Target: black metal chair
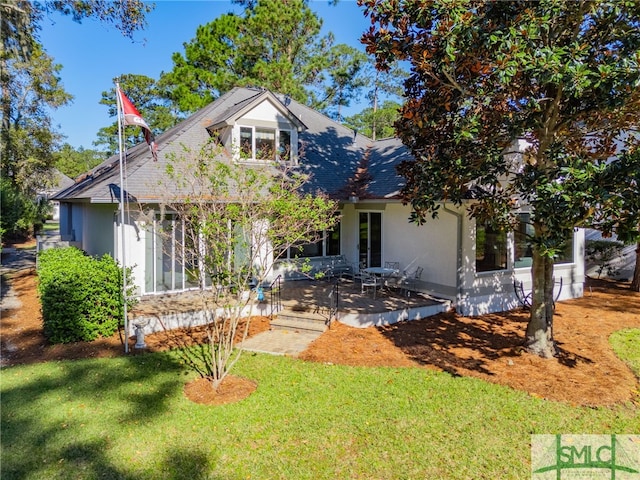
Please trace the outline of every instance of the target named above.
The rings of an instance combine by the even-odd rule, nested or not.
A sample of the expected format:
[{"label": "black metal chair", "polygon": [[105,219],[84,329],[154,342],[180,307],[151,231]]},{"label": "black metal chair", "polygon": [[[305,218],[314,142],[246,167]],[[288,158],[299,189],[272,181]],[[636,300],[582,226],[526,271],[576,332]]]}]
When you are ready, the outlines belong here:
[{"label": "black metal chair", "polygon": [[[533,291],[525,292],[524,287],[524,282],[522,281],[514,280],[513,286],[516,297],[518,301],[525,310],[531,309],[532,295]],[[559,282],[553,279],[554,287],[554,292],[557,286],[557,292],[553,298],[553,307],[555,310],[555,304],[558,300],[561,294],[563,286],[563,279],[561,276]]]}]

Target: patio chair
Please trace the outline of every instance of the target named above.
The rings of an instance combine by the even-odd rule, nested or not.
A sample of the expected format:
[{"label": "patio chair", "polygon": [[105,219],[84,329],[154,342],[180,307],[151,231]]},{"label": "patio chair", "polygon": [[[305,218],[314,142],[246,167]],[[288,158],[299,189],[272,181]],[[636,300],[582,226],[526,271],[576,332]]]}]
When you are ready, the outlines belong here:
[{"label": "patio chair", "polygon": [[366,262],[362,261],[360,261],[358,265],[358,270],[354,272],[353,278],[354,282],[356,281],[360,281],[362,280],[362,276],[366,274],[364,270],[366,267]]},{"label": "patio chair", "polygon": [[[513,285],[515,294],[518,301],[525,310],[529,310],[531,307],[532,297],[533,291],[525,292],[524,285],[523,281],[514,280]],[[552,280],[554,284],[553,309],[555,310],[556,303],[561,295],[563,286],[563,279],[561,276],[558,282],[554,276]]]},{"label": "patio chair", "polygon": [[401,277],[400,266],[400,262],[392,261],[386,261],[384,264],[384,268],[391,269],[395,270],[396,272],[386,277],[384,282],[386,287],[393,288],[397,288],[399,281]]},{"label": "patio chair", "polygon": [[417,267],[415,271],[411,274],[407,274],[405,273],[401,285],[402,290],[405,292],[407,297],[409,297],[412,291],[416,292],[418,282],[422,275],[423,271],[423,267]]},{"label": "patio chair", "polygon": [[373,288],[373,298],[376,299],[376,292],[377,288],[381,287],[382,283],[380,279],[375,276],[362,271],[360,273],[361,289],[361,293],[364,293],[366,288]]}]

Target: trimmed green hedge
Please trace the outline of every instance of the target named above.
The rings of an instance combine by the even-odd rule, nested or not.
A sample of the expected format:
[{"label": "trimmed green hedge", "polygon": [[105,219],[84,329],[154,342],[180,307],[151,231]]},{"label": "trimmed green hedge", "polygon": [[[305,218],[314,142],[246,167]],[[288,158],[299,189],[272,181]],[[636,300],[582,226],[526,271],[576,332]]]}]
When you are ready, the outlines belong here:
[{"label": "trimmed green hedge", "polygon": [[41,301],[45,336],[51,343],[65,343],[77,341],[92,341],[99,337],[108,337],[115,333],[123,321],[122,278],[122,270],[112,257],[105,255],[100,258],[91,257],[75,247],[49,249],[40,252],[38,256],[39,295]]}]

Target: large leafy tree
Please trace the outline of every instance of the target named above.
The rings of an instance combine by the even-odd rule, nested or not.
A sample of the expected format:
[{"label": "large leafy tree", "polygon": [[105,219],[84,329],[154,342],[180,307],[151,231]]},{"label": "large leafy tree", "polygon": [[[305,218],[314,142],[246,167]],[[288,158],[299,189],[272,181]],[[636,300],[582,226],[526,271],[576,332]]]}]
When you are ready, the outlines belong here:
[{"label": "large leafy tree", "polygon": [[389,100],[385,100],[381,105],[376,105],[376,108],[372,107],[368,107],[359,113],[345,119],[344,124],[360,133],[373,139],[382,138],[388,138],[394,136],[395,132],[394,125],[399,118],[399,111],[401,107],[399,103]]},{"label": "large leafy tree", "polygon": [[161,210],[174,212],[183,223],[181,235],[171,228],[162,232],[169,244],[176,240],[182,244],[176,251],[183,252],[182,262],[187,270],[187,275],[199,284],[200,302],[198,308],[208,320],[205,329],[207,341],[203,349],[184,348],[181,353],[187,364],[209,380],[213,388],[217,389],[239,359],[242,352],[241,342],[246,338],[255,300],[259,299],[259,289],[270,275],[273,262],[290,248],[317,241],[320,232],[333,228],[337,220],[335,213],[338,204],[323,195],[303,193],[308,177],[295,172],[285,166],[272,165],[250,168],[220,160],[220,145],[212,142],[197,150],[185,149],[180,155],[170,156],[166,181],[161,182]]},{"label": "large leafy tree", "polygon": [[164,93],[182,113],[192,113],[235,86],[257,86],[288,95],[295,100],[318,108],[335,110],[345,105],[356,95],[362,81],[360,72],[364,64],[363,53],[344,45],[333,45],[333,35],[320,36],[322,21],[309,7],[308,0],[238,0],[233,3],[246,7],[241,14],[228,13],[197,29],[195,38],[184,44],[184,53],[173,53],[173,70],[162,74],[158,84],[164,89]]},{"label": "large leafy tree", "polygon": [[[129,74],[123,74],[118,78],[120,87],[136,107],[152,130],[154,134],[158,134],[175,125],[180,118],[172,109],[167,101],[162,98],[161,92],[155,80],[145,75]],[[106,153],[110,155],[118,152],[118,135],[117,112],[115,88],[102,92],[101,104],[108,106],[109,110],[109,115],[115,119],[112,124],[99,130],[94,145],[106,147]],[[142,129],[124,129],[124,145],[130,147],[144,141]]]},{"label": "large leafy tree", "polygon": [[37,191],[49,185],[51,167],[54,161],[53,151],[62,137],[53,127],[50,115],[51,111],[69,102],[72,97],[63,88],[59,74],[61,67],[54,62],[38,39],[39,27],[45,16],[56,13],[72,16],[77,22],[90,16],[112,24],[129,37],[144,24],[144,14],[152,8],[140,0],[118,0],[111,2],[100,2],[77,0],[53,0],[37,1],[15,0],[0,0],[0,85],[2,90],[1,99],[0,149],[3,203],[3,218],[10,218],[6,214],[11,211],[12,218],[19,219],[11,225],[21,225],[20,230],[12,233],[29,233],[29,225],[37,221],[37,209],[35,205]]},{"label": "large leafy tree", "polygon": [[[362,36],[369,53],[374,54],[381,69],[397,59],[411,62],[411,75],[405,83],[406,101],[396,126],[398,135],[414,154],[415,161],[403,163],[399,171],[406,177],[405,200],[413,206],[412,219],[423,222],[429,214],[436,214],[442,200],[463,204],[468,198],[470,214],[480,221],[489,221],[497,227],[509,228],[517,219],[517,208],[523,203],[531,205],[533,230],[532,307],[526,334],[526,348],[542,356],[553,356],[553,257],[564,248],[575,227],[598,224],[619,231],[631,232],[634,215],[626,215],[614,199],[622,189],[633,188],[638,195],[638,184],[629,186],[628,174],[639,168],[637,157],[616,157],[616,146],[625,133],[637,127],[640,102],[640,6],[634,1],[473,1],[360,0],[373,22],[371,29]],[[516,138],[526,140],[526,150],[520,155],[507,155]],[[632,153],[638,140],[631,134],[623,148]]]},{"label": "large leafy tree", "polygon": [[3,95],[6,99],[3,104],[2,153],[2,176],[10,180],[13,185],[24,193],[34,193],[46,183],[44,179],[53,161],[52,152],[56,143],[61,137],[53,127],[49,111],[70,102],[71,97],[62,87],[58,73],[61,67],[53,63],[53,59],[44,52],[39,44],[35,43],[30,47],[29,55],[22,58],[18,57],[9,58],[4,62]]},{"label": "large leafy tree", "polygon": [[71,145],[66,143],[54,153],[54,165],[57,170],[71,178],[75,178],[84,173],[90,170],[101,163],[105,157],[106,153],[90,149],[86,149],[82,147],[76,149]]}]

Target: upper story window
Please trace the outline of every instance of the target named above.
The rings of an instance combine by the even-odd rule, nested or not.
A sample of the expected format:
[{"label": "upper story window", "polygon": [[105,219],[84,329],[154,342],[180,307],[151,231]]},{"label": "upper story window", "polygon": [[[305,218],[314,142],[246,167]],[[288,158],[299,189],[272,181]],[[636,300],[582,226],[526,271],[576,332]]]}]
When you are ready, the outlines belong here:
[{"label": "upper story window", "polygon": [[291,131],[264,127],[244,126],[240,126],[240,158],[246,160],[272,160],[290,161],[292,149],[291,142]]}]

